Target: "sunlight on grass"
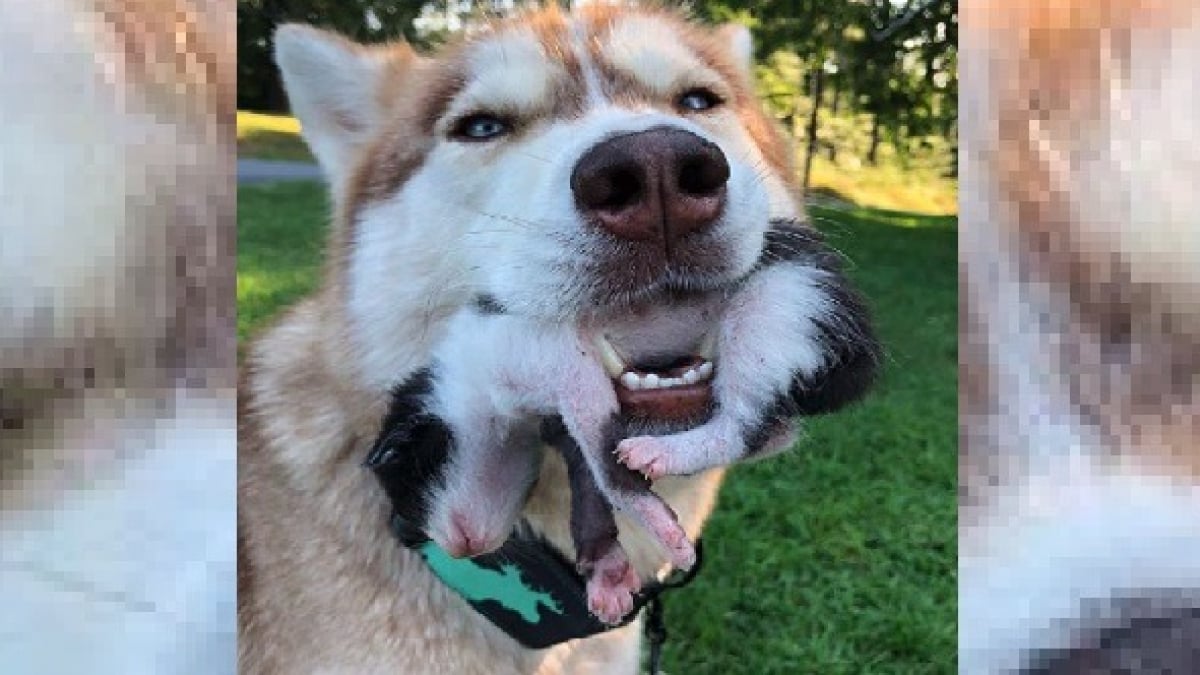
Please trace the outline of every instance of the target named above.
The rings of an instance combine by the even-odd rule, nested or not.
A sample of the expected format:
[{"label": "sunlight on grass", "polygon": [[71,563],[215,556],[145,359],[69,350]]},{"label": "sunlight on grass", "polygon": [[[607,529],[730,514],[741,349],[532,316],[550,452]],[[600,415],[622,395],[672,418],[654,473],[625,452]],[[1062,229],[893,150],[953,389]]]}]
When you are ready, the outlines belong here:
[{"label": "sunlight on grass", "polygon": [[244,269],[238,274],[237,285],[237,297],[239,302],[261,303],[285,295],[299,296],[313,287],[312,270],[306,266],[299,269],[266,271]]},{"label": "sunlight on grass", "polygon": [[314,161],[312,156],[300,135],[301,126],[297,119],[290,116],[237,111],[237,122],[238,156],[245,158],[300,161]]},{"label": "sunlight on grass", "polygon": [[828,195],[859,206],[932,215],[948,215],[957,213],[957,182],[952,179],[931,175],[926,171],[907,171],[897,166],[885,166],[873,167],[865,164],[857,168],[834,163],[823,157],[814,158],[810,194]]},{"label": "sunlight on grass", "polygon": [[237,111],[237,118],[238,136],[239,140],[248,135],[263,131],[270,131],[298,135],[301,129],[299,121],[295,118],[290,116],[259,113],[244,111]]},{"label": "sunlight on grass", "polygon": [[909,228],[931,228],[952,229],[957,226],[957,218],[952,215],[929,215],[864,206],[852,206],[846,207],[835,205],[826,205],[818,203],[808,206],[809,216],[825,212],[833,212],[858,219],[892,227]]}]

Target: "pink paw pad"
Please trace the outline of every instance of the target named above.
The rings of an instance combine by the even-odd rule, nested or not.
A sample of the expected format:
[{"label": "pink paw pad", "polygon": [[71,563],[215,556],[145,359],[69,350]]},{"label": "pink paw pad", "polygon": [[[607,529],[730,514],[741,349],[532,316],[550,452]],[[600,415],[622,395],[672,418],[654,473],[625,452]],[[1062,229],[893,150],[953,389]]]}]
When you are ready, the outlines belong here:
[{"label": "pink paw pad", "polygon": [[621,441],[618,445],[616,451],[619,461],[631,470],[639,472],[651,479],[657,479],[669,473],[669,468],[667,459],[670,453],[670,447],[659,438],[643,436],[629,438]]},{"label": "pink paw pad", "polygon": [[610,625],[619,623],[633,608],[633,595],[640,590],[640,581],[623,553],[618,550],[609,554],[597,562],[589,577],[586,588],[589,610],[601,621]]}]

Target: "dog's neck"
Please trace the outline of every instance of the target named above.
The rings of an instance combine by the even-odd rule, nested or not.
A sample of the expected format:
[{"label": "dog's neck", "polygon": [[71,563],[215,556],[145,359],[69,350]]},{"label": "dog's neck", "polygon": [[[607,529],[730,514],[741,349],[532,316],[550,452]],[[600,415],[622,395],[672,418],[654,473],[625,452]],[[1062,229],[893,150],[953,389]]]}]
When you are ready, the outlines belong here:
[{"label": "dog's neck", "polygon": [[296,496],[309,512],[314,527],[347,543],[346,551],[352,556],[360,552],[368,560],[378,560],[379,550],[360,550],[360,543],[374,539],[385,541],[384,537],[364,537],[365,532],[386,531],[387,503],[371,476],[359,466],[386,410],[387,392],[373,392],[356,385],[357,365],[334,317],[340,314],[329,293],[319,294],[297,305],[253,345],[240,391],[250,393],[239,401],[239,453],[248,459],[245,464],[268,475],[254,477],[279,486]]}]

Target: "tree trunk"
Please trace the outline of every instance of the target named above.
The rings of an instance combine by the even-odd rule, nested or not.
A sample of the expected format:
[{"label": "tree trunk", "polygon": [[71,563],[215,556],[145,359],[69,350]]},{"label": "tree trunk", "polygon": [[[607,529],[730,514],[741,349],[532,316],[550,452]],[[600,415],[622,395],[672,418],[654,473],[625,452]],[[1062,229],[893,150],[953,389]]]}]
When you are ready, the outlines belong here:
[{"label": "tree trunk", "polygon": [[872,114],[871,140],[867,158],[868,162],[872,165],[877,165],[877,153],[880,142],[880,123],[878,114]]},{"label": "tree trunk", "polygon": [[[830,82],[832,103],[830,110],[833,117],[838,116],[841,98],[841,92],[838,86],[839,78],[834,77]],[[836,140],[827,144],[826,148],[829,160],[833,163],[837,158],[837,145]]]},{"label": "tree trunk", "polygon": [[818,112],[821,104],[823,85],[823,64],[818,64],[813,73],[812,96],[812,107],[807,129],[807,145],[802,178],[802,187],[807,190],[810,180],[812,163],[817,150]]}]

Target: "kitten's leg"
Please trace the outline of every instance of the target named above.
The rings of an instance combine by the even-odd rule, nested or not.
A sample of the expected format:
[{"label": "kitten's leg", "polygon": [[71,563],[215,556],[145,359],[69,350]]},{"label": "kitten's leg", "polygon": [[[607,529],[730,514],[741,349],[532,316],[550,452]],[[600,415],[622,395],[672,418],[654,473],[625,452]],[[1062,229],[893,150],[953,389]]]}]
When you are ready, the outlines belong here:
[{"label": "kitten's leg", "polygon": [[566,465],[568,481],[572,494],[570,522],[571,532],[575,547],[577,568],[587,579],[586,591],[589,609],[602,621],[609,624],[619,623],[633,608],[633,595],[640,590],[640,581],[618,539],[618,530],[612,507],[604,496],[591,473],[581,449],[568,434],[560,419],[548,418],[542,425],[542,438],[561,452]]},{"label": "kitten's leg", "polygon": [[621,463],[652,478],[673,474],[689,474],[782,449],[776,433],[781,423],[796,415],[830,412],[861,397],[875,376],[880,352],[864,305],[841,274],[835,257],[828,253],[814,233],[804,230],[772,229],[760,267],[734,295],[720,325],[715,377],[713,383],[716,411],[708,423],[684,432],[661,437],[641,436],[621,440],[617,449]]},{"label": "kitten's leg", "polygon": [[612,506],[632,517],[652,535],[667,552],[673,565],[681,569],[689,569],[695,563],[695,549],[670,506],[651,490],[648,481],[619,463],[613,452],[620,434],[619,407],[612,381],[602,367],[593,347],[585,340],[572,340],[569,351],[572,356],[569,367],[559,367],[554,373],[546,372],[542,381],[555,383],[550,388],[556,400],[552,408],[557,410],[571,436],[578,444],[596,485]]}]

